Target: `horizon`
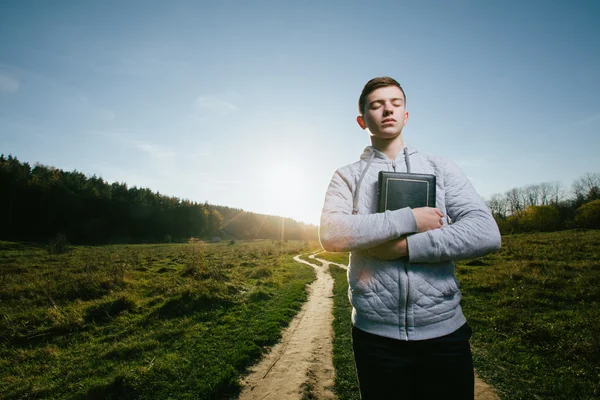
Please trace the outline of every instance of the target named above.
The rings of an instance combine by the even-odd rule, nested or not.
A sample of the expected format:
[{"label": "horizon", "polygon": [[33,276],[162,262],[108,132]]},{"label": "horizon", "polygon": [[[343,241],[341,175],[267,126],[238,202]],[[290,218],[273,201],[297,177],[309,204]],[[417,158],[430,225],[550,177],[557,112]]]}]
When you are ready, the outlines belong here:
[{"label": "horizon", "polygon": [[599,147],[600,105],[600,30],[596,23],[600,5],[590,1],[478,3],[458,0],[415,4],[383,3],[384,14],[369,15],[363,2],[307,2],[292,5],[263,0],[251,6],[235,0],[210,5],[182,0],[171,4],[156,1],[108,2],[83,4],[59,1],[48,4],[29,1],[0,4],[0,36],[12,39],[0,42],[0,153],[16,157],[20,162],[37,163],[150,190],[172,197],[282,217],[317,225],[328,181],[337,168],[356,161],[370,140],[355,122],[358,98],[365,83],[374,76],[393,76],[405,88],[411,118],[403,131],[404,142],[424,153],[447,157],[459,165],[484,199],[532,184],[557,181],[570,190],[571,183],[586,173],[600,173]]}]

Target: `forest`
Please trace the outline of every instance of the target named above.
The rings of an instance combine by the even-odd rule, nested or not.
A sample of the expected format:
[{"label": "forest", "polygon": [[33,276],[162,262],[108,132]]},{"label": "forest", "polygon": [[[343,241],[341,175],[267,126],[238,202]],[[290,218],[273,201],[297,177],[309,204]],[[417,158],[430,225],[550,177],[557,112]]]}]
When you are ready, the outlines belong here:
[{"label": "forest", "polygon": [[317,240],[317,227],[287,218],[254,213],[234,208],[195,202],[154,192],[148,188],[128,187],[127,183],[109,183],[97,176],[89,176],[77,171],[64,171],[51,166],[22,162],[12,155],[0,155],[0,240],[46,242],[59,239],[74,244],[143,243],[185,241],[194,238],[200,240],[226,239]]}]

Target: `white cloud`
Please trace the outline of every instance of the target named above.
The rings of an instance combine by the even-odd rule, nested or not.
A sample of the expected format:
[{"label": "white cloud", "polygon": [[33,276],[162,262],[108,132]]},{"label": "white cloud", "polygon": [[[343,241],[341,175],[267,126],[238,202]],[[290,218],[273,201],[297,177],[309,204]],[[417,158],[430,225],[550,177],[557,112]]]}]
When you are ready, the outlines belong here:
[{"label": "white cloud", "polygon": [[13,93],[17,92],[18,91],[20,86],[20,82],[15,78],[3,73],[0,73],[0,92]]},{"label": "white cloud", "polygon": [[216,97],[211,97],[201,96],[195,100],[194,105],[196,108],[206,110],[212,112],[221,112],[238,111],[239,107],[232,103]]},{"label": "white cloud", "polygon": [[159,160],[166,160],[171,158],[175,156],[175,153],[172,151],[157,145],[138,141],[132,141],[133,146],[139,150],[140,150]]},{"label": "white cloud", "polygon": [[90,130],[89,133],[93,135],[109,138],[113,141],[117,141],[147,154],[160,161],[167,161],[172,159],[177,155],[173,150],[159,145],[131,138],[132,135],[124,131],[114,131]]}]

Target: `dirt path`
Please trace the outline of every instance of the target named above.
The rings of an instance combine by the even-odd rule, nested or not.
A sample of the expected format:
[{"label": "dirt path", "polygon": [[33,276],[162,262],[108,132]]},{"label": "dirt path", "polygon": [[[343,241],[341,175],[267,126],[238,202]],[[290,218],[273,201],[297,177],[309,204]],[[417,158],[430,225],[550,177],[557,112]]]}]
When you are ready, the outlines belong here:
[{"label": "dirt path", "polygon": [[317,278],[309,287],[309,298],[288,328],[284,330],[281,342],[274,346],[269,354],[253,367],[250,374],[242,381],[244,387],[239,400],[278,400],[307,398],[312,399],[335,399],[332,391],[335,373],[332,362],[332,338],[333,280],[326,266],[317,266],[300,259],[297,255],[294,260],[311,266],[317,271]]},{"label": "dirt path", "polygon": [[[304,398],[321,400],[334,399],[333,389],[335,373],[332,362],[333,280],[327,269],[331,263],[347,270],[347,266],[326,261],[312,255],[308,257],[321,261],[322,267],[300,259],[299,256],[293,257],[295,261],[309,265],[317,271],[317,278],[309,287],[309,297],[301,310],[283,333],[281,342],[274,346],[270,352],[256,365],[251,369],[251,373],[242,381],[244,388],[238,400],[271,400],[300,399]],[[496,393],[476,375],[475,380],[475,400],[498,400]]]}]

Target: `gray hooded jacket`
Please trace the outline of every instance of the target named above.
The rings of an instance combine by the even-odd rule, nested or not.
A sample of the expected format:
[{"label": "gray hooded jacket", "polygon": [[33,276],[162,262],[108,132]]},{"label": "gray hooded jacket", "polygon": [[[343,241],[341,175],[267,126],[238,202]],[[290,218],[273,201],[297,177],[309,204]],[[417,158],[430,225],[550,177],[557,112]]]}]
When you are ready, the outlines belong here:
[{"label": "gray hooded jacket", "polygon": [[[489,210],[460,169],[448,159],[420,154],[414,149],[407,148],[393,160],[371,146],[367,146],[358,162],[342,167],[335,172],[328,187],[322,212],[319,235],[324,250],[336,252],[351,251],[348,271],[349,297],[353,306],[352,321],[357,328],[376,335],[403,340],[421,340],[439,337],[453,332],[466,322],[460,306],[461,293],[454,271],[454,261],[481,256],[499,249],[501,241],[499,230]],[[443,228],[418,233],[415,217],[410,208],[376,213],[377,173],[382,170],[388,171],[407,172],[407,165],[413,173],[435,174],[436,178],[436,206],[445,215]],[[370,257],[363,251],[406,234],[409,258],[385,261]]]}]

